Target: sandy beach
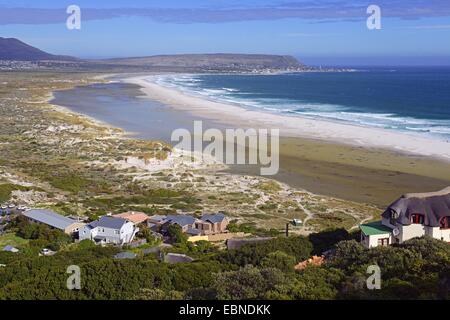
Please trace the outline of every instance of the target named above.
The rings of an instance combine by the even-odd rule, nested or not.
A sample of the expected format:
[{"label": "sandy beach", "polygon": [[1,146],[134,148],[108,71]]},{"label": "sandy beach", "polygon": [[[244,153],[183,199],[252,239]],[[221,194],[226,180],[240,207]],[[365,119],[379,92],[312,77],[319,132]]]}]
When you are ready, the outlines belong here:
[{"label": "sandy beach", "polygon": [[[168,110],[188,114],[191,119],[210,121],[223,127],[260,128],[280,128],[280,171],[274,178],[295,187],[299,187],[318,194],[334,196],[344,199],[384,206],[403,193],[437,190],[450,185],[450,143],[443,141],[433,140],[418,136],[385,130],[303,118],[278,115],[245,109],[234,105],[227,105],[187,95],[170,88],[163,87],[147,80],[148,76],[134,76],[123,80],[128,83],[136,84],[148,98],[166,105]],[[258,175],[259,166],[231,166],[229,171],[235,173]]]},{"label": "sandy beach", "polygon": [[378,148],[437,158],[450,162],[450,142],[427,138],[422,136],[369,127],[350,125],[328,121],[297,117],[286,116],[251,110],[234,105],[215,102],[192,96],[186,94],[171,88],[164,87],[153,82],[150,76],[139,76],[125,79],[126,82],[136,84],[142,87],[142,91],[150,97],[172,107],[191,113],[196,116],[209,119],[222,124],[245,128],[279,128],[281,136],[307,138],[369,148]]}]

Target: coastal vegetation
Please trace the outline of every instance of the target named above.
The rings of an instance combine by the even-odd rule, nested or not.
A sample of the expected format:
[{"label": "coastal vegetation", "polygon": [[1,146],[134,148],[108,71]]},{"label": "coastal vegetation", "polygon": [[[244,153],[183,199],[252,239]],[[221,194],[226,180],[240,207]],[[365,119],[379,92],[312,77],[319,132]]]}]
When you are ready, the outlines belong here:
[{"label": "coastal vegetation", "polygon": [[6,184],[0,184],[0,203],[9,200],[11,197],[12,192],[16,190],[24,191],[28,191],[31,189],[26,187],[9,183],[4,183]]},{"label": "coastal vegetation", "polygon": [[[52,256],[40,257],[26,250],[20,253],[0,252],[0,261],[5,267],[0,268],[0,299],[168,299],[379,299],[448,299],[449,283],[450,247],[443,242],[429,238],[412,239],[400,245],[367,249],[352,239],[332,243],[333,253],[322,266],[308,266],[302,270],[293,269],[297,263],[308,258],[319,246],[324,246],[316,239],[328,239],[319,233],[314,241],[309,237],[276,238],[262,243],[246,245],[237,250],[221,251],[204,249],[195,262],[171,265],[160,261],[156,255],[144,255],[132,260],[116,260],[112,257],[118,252],[118,248],[89,246],[81,242]],[[377,264],[382,270],[381,290],[368,290],[366,284],[367,266]],[[66,288],[67,275],[66,270],[68,265],[78,265],[81,269],[81,290],[70,290]],[[185,251],[201,250],[186,246]]]}]

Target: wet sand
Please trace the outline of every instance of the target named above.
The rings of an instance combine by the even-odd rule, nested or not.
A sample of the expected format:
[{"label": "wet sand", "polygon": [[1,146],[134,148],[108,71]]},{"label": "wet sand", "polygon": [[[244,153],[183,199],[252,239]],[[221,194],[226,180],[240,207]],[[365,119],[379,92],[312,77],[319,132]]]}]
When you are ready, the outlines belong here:
[{"label": "wet sand", "polygon": [[281,170],[275,178],[291,185],[304,188],[314,193],[329,195],[348,200],[386,206],[402,194],[410,192],[422,192],[439,190],[450,185],[450,164],[438,160],[396,153],[388,150],[372,149],[298,138],[281,138],[280,155],[280,162]]}]

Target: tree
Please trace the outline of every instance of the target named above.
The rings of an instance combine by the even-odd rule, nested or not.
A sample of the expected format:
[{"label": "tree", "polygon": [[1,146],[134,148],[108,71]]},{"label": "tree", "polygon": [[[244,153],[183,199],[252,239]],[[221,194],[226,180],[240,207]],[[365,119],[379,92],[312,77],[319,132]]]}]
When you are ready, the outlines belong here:
[{"label": "tree", "polygon": [[266,257],[270,252],[280,251],[295,258],[296,261],[301,261],[306,259],[311,256],[311,253],[313,248],[311,242],[306,237],[300,236],[286,238],[283,237],[271,239],[266,241],[261,241],[256,243],[244,245],[240,249],[227,251],[219,255],[218,258],[221,262],[235,264],[242,267],[249,264],[252,265],[259,265],[264,257]]},{"label": "tree", "polygon": [[85,240],[81,240],[78,244],[78,248],[82,250],[89,249],[96,247],[95,243],[92,241],[88,239],[83,239]]},{"label": "tree", "polygon": [[217,252],[217,247],[208,241],[200,240],[202,241],[199,241],[195,242],[195,251],[199,253],[205,254]]},{"label": "tree", "polygon": [[251,266],[247,266],[237,271],[224,272],[217,274],[216,278],[213,284],[213,287],[217,293],[217,299],[222,300],[261,299],[266,291],[266,282],[259,269]]},{"label": "tree", "polygon": [[147,240],[147,244],[153,245],[158,243],[159,239],[156,237],[154,235],[150,229],[146,226],[142,226],[140,227],[139,236],[141,237]]},{"label": "tree", "polygon": [[335,251],[332,258],[329,262],[331,265],[345,270],[350,269],[354,269],[355,266],[366,263],[369,250],[365,248],[362,244],[354,240],[349,241],[342,241],[338,243],[335,247]]},{"label": "tree", "polygon": [[181,292],[172,290],[168,291],[161,290],[161,289],[154,288],[150,289],[146,288],[145,289],[141,289],[141,291],[135,298],[135,299],[140,300],[183,300],[185,295]]},{"label": "tree", "polygon": [[172,242],[179,244],[186,244],[187,242],[188,237],[187,236],[182,230],[182,229],[179,225],[175,224],[171,224],[167,229],[168,234]]},{"label": "tree", "polygon": [[265,258],[263,258],[261,262],[261,266],[265,268],[274,268],[278,269],[283,272],[293,272],[294,270],[294,266],[297,262],[295,258],[281,251],[270,252]]},{"label": "tree", "polygon": [[327,299],[335,299],[338,292],[337,288],[342,281],[344,274],[339,269],[313,266],[309,266],[297,274],[297,283],[292,290],[291,295],[296,299],[322,300]]}]

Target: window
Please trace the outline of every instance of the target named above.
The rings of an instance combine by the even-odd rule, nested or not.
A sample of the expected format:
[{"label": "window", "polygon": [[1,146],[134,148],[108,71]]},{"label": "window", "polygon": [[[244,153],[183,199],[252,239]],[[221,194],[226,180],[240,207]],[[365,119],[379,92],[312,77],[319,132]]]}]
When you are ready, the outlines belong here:
[{"label": "window", "polygon": [[398,213],[395,210],[391,209],[390,210],[390,224],[395,226],[396,224],[396,222],[399,217]]},{"label": "window", "polygon": [[420,214],[412,214],[411,217],[411,223],[414,224],[424,224],[424,215]]},{"label": "window", "polygon": [[388,246],[389,244],[389,238],[382,238],[378,239],[378,246]]},{"label": "window", "polygon": [[450,216],[445,216],[440,219],[440,229],[450,229]]}]

